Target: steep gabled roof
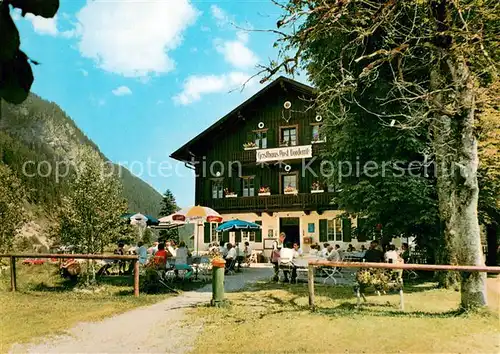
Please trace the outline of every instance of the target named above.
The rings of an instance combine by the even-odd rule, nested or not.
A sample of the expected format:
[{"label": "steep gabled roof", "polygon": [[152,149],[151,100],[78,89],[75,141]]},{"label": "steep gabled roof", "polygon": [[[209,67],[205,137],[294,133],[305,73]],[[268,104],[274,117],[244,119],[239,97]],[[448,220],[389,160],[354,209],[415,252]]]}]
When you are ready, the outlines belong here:
[{"label": "steep gabled roof", "polygon": [[219,131],[219,129],[222,125],[238,119],[238,115],[237,113],[261,97],[275,87],[281,84],[289,85],[294,89],[305,94],[314,95],[315,91],[313,87],[303,84],[295,80],[280,76],[275,80],[252,96],[227,114],[213,124],[195,137],[182,146],[171,154],[170,157],[180,161],[184,161],[186,162],[190,161],[190,155],[189,151],[191,147],[205,138],[209,137],[211,133]]}]

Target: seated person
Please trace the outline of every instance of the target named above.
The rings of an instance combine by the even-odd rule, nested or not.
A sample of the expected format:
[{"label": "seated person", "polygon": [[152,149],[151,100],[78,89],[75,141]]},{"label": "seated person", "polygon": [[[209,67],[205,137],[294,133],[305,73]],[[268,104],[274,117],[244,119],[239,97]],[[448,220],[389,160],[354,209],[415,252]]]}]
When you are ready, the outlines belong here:
[{"label": "seated person", "polygon": [[312,245],[311,245],[309,253],[310,256],[317,256],[319,254],[318,245],[314,244]]},{"label": "seated person", "polygon": [[410,254],[409,250],[409,246],[408,243],[403,243],[402,246],[402,251],[400,257],[403,259],[404,263],[409,263]]},{"label": "seated person", "polygon": [[355,246],[354,248],[352,244],[349,244],[347,250],[347,252],[354,252],[356,251]]},{"label": "seated person", "polygon": [[383,252],[379,250],[379,245],[378,241],[375,240],[370,243],[370,247],[366,252],[364,256],[365,261],[368,262],[381,262],[384,260],[384,256]]},{"label": "seated person", "polygon": [[329,246],[329,253],[327,257],[327,260],[333,262],[339,262],[341,261],[341,257],[339,251],[340,247],[338,244],[334,246],[336,247]]},{"label": "seated person", "polygon": [[240,243],[236,243],[235,247],[236,251],[237,260],[238,264],[238,270],[240,270],[241,266],[241,264],[245,262],[245,255],[244,248]]},{"label": "seated person", "polygon": [[140,265],[143,265],[147,263],[148,257],[147,253],[147,249],[142,241],[139,241],[137,245],[136,252],[138,256],[138,260]]},{"label": "seated person", "polygon": [[330,246],[328,243],[324,243],[323,248],[321,251],[320,256],[323,258],[327,258],[327,257],[330,252],[328,249],[329,245]]},{"label": "seated person", "polygon": [[387,251],[384,255],[385,262],[392,263],[397,263],[398,259],[400,258],[396,251],[396,249],[395,245],[392,244],[388,246],[388,250]]},{"label": "seated person", "polygon": [[[117,255],[124,255],[125,253],[124,247],[124,243],[120,242],[118,244],[118,248],[114,250],[114,254]],[[117,260],[116,263],[118,263],[119,267],[119,275],[121,275],[125,273],[126,262],[123,260]]]},{"label": "seated person", "polygon": [[361,252],[366,252],[366,248],[364,244],[363,244],[360,249]]},{"label": "seated person", "polygon": [[227,254],[225,258],[226,264],[226,272],[230,271],[234,271],[234,267],[237,256],[236,248],[235,248],[229,243],[226,244],[227,250]]},{"label": "seated person", "polygon": [[293,261],[297,253],[295,251],[290,243],[286,243],[284,247],[281,248],[280,253],[280,258],[279,263],[280,267],[283,267],[284,279],[285,282],[288,282],[289,269],[292,268],[291,281],[295,283],[297,276],[297,271]]},{"label": "seated person", "polygon": [[179,247],[176,251],[175,261],[175,265],[176,275],[178,270],[187,270],[187,272],[185,276],[185,279],[189,279],[191,276],[193,272],[193,268],[189,265],[187,260],[189,256],[191,256],[190,252],[186,246],[184,241],[180,241]]},{"label": "seated person", "polygon": [[158,246],[158,250],[155,254],[153,260],[154,264],[157,268],[162,269],[166,267],[167,262],[167,258],[172,255],[165,249],[165,244],[163,243],[159,243]]},{"label": "seated person", "polygon": [[294,243],[293,246],[294,251],[296,252],[296,256],[302,256],[303,254],[303,250],[300,248],[298,243]]},{"label": "seated person", "polygon": [[228,252],[227,244],[226,244],[223,242],[222,242],[219,248],[219,252],[223,258],[225,258]]}]

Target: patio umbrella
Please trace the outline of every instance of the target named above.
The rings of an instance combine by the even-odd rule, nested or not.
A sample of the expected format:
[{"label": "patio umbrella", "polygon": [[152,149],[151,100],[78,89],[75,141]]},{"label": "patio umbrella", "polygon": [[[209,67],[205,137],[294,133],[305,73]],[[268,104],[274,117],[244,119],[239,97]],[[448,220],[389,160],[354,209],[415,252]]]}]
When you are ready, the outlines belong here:
[{"label": "patio umbrella", "polygon": [[172,214],[172,221],[181,221],[190,223],[195,222],[196,223],[195,232],[195,252],[198,252],[198,230],[201,222],[222,222],[222,218],[220,214],[214,210],[208,207],[199,206],[199,205],[182,209],[176,213]]},{"label": "patio umbrella", "polygon": [[256,230],[261,229],[261,226],[258,224],[241,220],[237,219],[233,220],[232,220],[225,222],[219,226],[216,230],[216,231],[221,232],[229,231],[242,230]]}]

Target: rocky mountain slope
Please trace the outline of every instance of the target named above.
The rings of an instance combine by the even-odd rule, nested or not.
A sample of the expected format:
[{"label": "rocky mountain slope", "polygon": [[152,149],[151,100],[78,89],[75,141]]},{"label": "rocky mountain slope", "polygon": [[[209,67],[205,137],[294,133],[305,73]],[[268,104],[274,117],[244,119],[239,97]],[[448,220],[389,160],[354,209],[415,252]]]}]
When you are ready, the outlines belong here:
[{"label": "rocky mountain slope", "polygon": [[[83,145],[90,146],[100,153],[104,161],[108,160],[99,150],[97,146],[85,135],[57,104],[45,100],[31,93],[29,97],[22,105],[12,105],[2,102],[0,121],[0,160],[7,164],[20,176],[29,192],[30,204],[46,206],[57,202],[58,198],[65,193],[67,186],[67,178],[58,178],[54,173],[48,174],[49,165],[54,169],[57,162],[74,161]],[[128,202],[130,212],[140,212],[157,216],[160,210],[161,195],[148,184],[130,173],[127,169],[121,167],[121,176],[124,192],[124,196]],[[37,166],[41,166],[42,173],[34,173]]]}]

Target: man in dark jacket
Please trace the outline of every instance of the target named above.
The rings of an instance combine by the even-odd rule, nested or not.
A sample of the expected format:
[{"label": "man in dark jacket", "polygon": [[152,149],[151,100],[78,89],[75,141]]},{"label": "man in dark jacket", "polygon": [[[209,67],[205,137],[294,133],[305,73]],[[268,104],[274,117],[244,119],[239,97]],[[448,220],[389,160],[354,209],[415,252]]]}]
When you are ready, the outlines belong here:
[{"label": "man in dark jacket", "polygon": [[378,245],[379,245],[378,241],[375,240],[370,243],[370,247],[366,252],[364,258],[365,262],[382,262],[384,259],[384,253],[378,249]]}]

